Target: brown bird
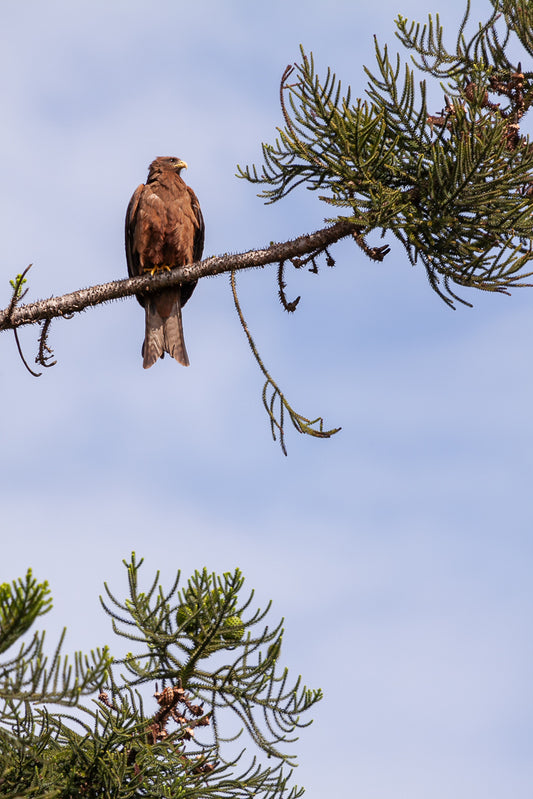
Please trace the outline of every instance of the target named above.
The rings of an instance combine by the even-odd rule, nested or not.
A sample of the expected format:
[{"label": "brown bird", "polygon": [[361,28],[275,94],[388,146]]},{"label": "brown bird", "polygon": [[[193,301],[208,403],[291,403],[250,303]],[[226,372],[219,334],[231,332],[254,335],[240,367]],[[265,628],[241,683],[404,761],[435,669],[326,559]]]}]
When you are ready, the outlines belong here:
[{"label": "brown bird", "polygon": [[[192,189],[188,187],[180,176],[181,169],[187,168],[186,162],[174,157],[158,157],[150,164],[147,182],[138,186],[129,203],[126,216],[125,233],[127,265],[130,277],[174,268],[192,263],[201,259],[204,245],[204,223],[198,199]],[[138,294],[137,299],[144,308],[146,317],[145,338],[142,350],[144,368],[148,368],[167,352],[181,364],[188,366],[189,362],[184,340],[181,309],[192,295],[197,281],[184,283],[153,293]]]}]

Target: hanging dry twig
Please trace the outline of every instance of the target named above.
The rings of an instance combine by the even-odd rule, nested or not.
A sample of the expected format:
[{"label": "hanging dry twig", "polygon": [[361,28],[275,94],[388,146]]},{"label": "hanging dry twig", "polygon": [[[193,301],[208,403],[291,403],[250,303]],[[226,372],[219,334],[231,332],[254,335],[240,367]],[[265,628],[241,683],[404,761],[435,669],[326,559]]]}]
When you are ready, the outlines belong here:
[{"label": "hanging dry twig", "polygon": [[288,300],[285,293],[286,284],[284,280],[284,269],[285,261],[280,261],[278,268],[277,278],[278,286],[278,296],[283,307],[287,312],[291,313],[295,311],[301,298],[300,296],[297,296],[295,300],[291,301]]},{"label": "hanging dry twig", "polygon": [[[233,271],[230,276],[231,286],[235,305],[241,325],[244,331],[253,354],[266,379],[263,389],[262,396],[263,404],[270,418],[272,436],[274,441],[279,437],[280,446],[285,456],[287,453],[284,437],[284,428],[285,412],[287,412],[294,426],[298,432],[320,438],[328,438],[340,431],[341,427],[328,430],[324,430],[322,417],[311,420],[298,413],[291,407],[282,391],[273,379],[266,368],[260,356],[243,315],[237,295],[235,274]],[[276,400],[279,400],[278,416],[276,416]],[[270,389],[270,397],[267,396]]]},{"label": "hanging dry twig", "polygon": [[47,339],[49,330],[51,323],[51,319],[47,319],[43,324],[39,340],[39,351],[35,361],[46,368],[52,367],[58,362],[55,360],[50,360],[53,356],[53,350],[48,346]]}]

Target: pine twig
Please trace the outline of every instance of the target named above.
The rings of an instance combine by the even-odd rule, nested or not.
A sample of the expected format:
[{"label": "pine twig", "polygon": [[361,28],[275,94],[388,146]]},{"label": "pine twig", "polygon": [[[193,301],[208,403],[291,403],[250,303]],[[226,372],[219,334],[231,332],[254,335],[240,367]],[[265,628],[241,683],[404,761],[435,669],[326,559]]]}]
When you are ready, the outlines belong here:
[{"label": "pine twig", "polygon": [[[284,416],[287,411],[294,426],[298,432],[320,438],[328,438],[340,431],[341,427],[328,430],[324,430],[322,417],[311,420],[296,412],[288,402],[285,396],[266,368],[258,351],[243,315],[237,295],[235,274],[233,270],[230,275],[230,279],[234,302],[240,321],[255,359],[266,379],[262,393],[263,404],[270,419],[271,429],[273,440],[277,440],[276,431],[279,436],[280,445],[284,455],[287,456],[284,435]],[[279,399],[279,413],[276,417],[275,401]],[[268,396],[269,388],[272,392],[269,400]]]}]

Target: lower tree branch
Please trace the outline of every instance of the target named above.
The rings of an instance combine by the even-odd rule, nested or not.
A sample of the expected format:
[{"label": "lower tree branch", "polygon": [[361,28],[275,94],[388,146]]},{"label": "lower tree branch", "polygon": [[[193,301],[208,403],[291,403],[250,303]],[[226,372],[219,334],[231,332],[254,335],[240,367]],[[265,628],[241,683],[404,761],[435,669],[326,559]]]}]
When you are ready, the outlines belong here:
[{"label": "lower tree branch", "polygon": [[159,290],[182,282],[187,282],[211,275],[262,266],[305,255],[319,248],[323,248],[350,235],[356,237],[361,234],[361,226],[347,220],[341,220],[330,226],[287,242],[273,244],[265,249],[211,257],[204,260],[172,271],[114,281],[28,304],[19,306],[12,302],[8,308],[0,312],[0,329],[10,329],[79,312],[88,307],[143,292]]}]

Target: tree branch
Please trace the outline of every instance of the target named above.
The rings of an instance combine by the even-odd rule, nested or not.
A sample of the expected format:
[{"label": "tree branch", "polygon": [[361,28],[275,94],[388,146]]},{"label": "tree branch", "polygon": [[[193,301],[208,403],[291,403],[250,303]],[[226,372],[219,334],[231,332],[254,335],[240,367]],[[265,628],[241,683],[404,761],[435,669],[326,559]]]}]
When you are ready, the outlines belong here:
[{"label": "tree branch", "polygon": [[139,292],[154,291],[184,282],[189,282],[206,276],[267,265],[307,254],[317,249],[322,248],[350,235],[359,236],[362,228],[349,220],[341,220],[330,226],[315,232],[286,242],[274,244],[265,249],[253,250],[243,253],[214,256],[193,264],[167,272],[113,281],[59,296],[16,307],[16,303],[12,302],[8,308],[0,312],[0,329],[15,329],[23,325],[32,324],[57,317],[66,316],[79,312],[88,307],[135,294]]}]

